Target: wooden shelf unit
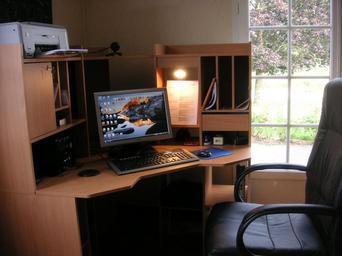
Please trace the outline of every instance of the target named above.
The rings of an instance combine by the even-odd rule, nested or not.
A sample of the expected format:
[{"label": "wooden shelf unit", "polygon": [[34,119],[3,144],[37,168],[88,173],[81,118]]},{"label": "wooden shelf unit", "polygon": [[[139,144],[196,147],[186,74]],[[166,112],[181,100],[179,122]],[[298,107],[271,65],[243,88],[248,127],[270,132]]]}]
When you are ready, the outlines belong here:
[{"label": "wooden shelf unit", "polygon": [[[55,147],[51,146],[61,136],[70,136],[75,157],[93,158],[99,149],[93,94],[96,91],[104,91],[109,89],[109,65],[107,57],[82,56],[69,58],[46,58],[25,60],[22,56],[22,46],[18,44],[0,45],[0,99],[1,103],[0,114],[0,150],[1,154],[0,169],[0,197],[1,201],[0,214],[0,226],[7,233],[0,237],[1,242],[0,255],[35,255],[39,256],[80,255],[91,255],[93,250],[92,235],[89,224],[91,217],[87,217],[90,198],[109,194],[131,188],[143,178],[158,176],[200,166],[205,168],[209,166],[224,166],[229,163],[233,164],[250,159],[250,150],[246,147],[232,147],[227,149],[235,150],[233,155],[216,159],[189,163],[120,176],[110,171],[103,159],[99,160],[98,164],[91,161],[79,168],[53,177],[46,177],[51,166],[44,168],[43,162],[51,164],[42,152],[54,155]],[[193,76],[201,82],[201,69],[202,53],[191,52],[182,54],[173,52],[174,56],[159,56],[170,69],[176,63],[186,63],[192,68]],[[83,168],[99,168],[102,174],[90,179],[76,175]],[[202,117],[198,126],[190,127],[198,136],[203,133]],[[231,110],[220,110],[211,111],[219,115],[229,115]],[[65,116],[66,125],[59,125],[60,114]],[[219,56],[219,53],[208,51],[204,56]],[[162,82],[164,68],[160,67]],[[191,147],[191,151],[202,147]],[[201,117],[203,113],[198,108],[198,112]],[[169,62],[175,59],[172,66]],[[164,150],[161,144],[159,150]],[[63,89],[66,97],[62,96]]]},{"label": "wooden shelf unit", "polygon": [[[224,145],[246,145],[250,146],[251,140],[251,110],[250,105],[251,71],[251,43],[242,43],[240,44],[185,45],[178,45],[174,46],[166,45],[155,45],[155,66],[157,87],[166,87],[168,80],[175,80],[172,73],[176,69],[181,68],[187,72],[186,80],[197,80],[199,85],[198,110],[198,126],[195,127],[188,125],[181,126],[177,125],[173,125],[176,135],[178,131],[189,130],[190,136],[194,137],[191,141],[197,140],[200,145],[205,145],[208,137],[212,144],[213,137],[219,136],[223,137]],[[233,185],[227,184],[213,184],[213,177],[215,173],[214,167],[208,166],[205,170],[205,206],[210,207],[214,204],[219,202],[233,200]],[[211,108],[207,110],[205,109],[211,97],[209,91],[215,90],[216,96],[216,104]],[[236,165],[232,165],[234,173],[236,172]],[[217,83],[214,88],[213,82]]]},{"label": "wooden shelf unit", "polygon": [[[57,57],[59,58],[23,59],[22,44],[1,44],[0,49],[0,99],[1,103],[0,114],[0,150],[1,154],[0,169],[0,196],[2,206],[0,210],[1,219],[0,225],[6,232],[6,237],[1,236],[1,244],[7,244],[0,251],[3,255],[82,255],[82,245],[89,243],[89,238],[81,238],[79,225],[78,214],[83,214],[79,210],[75,197],[60,197],[38,194],[39,186],[38,181],[48,180],[50,167],[59,161],[57,152],[61,155],[56,141],[65,137],[70,138],[69,148],[72,152],[74,158],[83,157],[90,157],[97,148],[97,140],[91,139],[98,135],[92,124],[95,117],[93,98],[93,92],[97,90],[109,90],[109,67],[108,58],[91,58],[80,56],[69,58]],[[55,235],[53,243],[46,240],[51,238],[51,234]]]},{"label": "wooden shelf unit", "polygon": [[[199,83],[199,103],[198,116],[199,122],[198,126],[184,125],[185,126],[174,125],[176,132],[180,128],[188,128],[193,137],[197,137],[200,145],[204,145],[204,136],[212,137],[218,135],[223,136],[224,140],[224,144],[245,144],[250,145],[251,127],[250,95],[251,79],[251,43],[240,43],[238,44],[187,45],[178,45],[174,46],[166,45],[155,45],[155,66],[157,87],[165,87],[168,80],[176,80],[173,76],[173,71],[178,68],[186,69],[187,75],[186,80],[197,80]],[[216,81],[216,91],[217,99],[214,107],[207,110],[202,106],[206,98],[213,79]]]},{"label": "wooden shelf unit", "polygon": [[[20,44],[10,44],[8,45],[0,45],[2,60],[0,68],[1,76],[1,99],[3,103],[0,117],[4,124],[0,130],[2,139],[1,147],[15,148],[7,160],[8,164],[1,170],[8,174],[8,181],[4,178],[3,183],[15,184],[19,182],[20,186],[0,186],[0,190],[13,191],[22,190],[31,192],[36,190],[36,172],[35,167],[39,161],[45,157],[34,152],[35,145],[46,143],[66,134],[73,137],[72,142],[77,142],[72,145],[76,158],[83,157],[88,157],[94,152],[99,152],[97,128],[96,128],[93,92],[98,91],[108,90],[110,86],[109,79],[109,67],[108,58],[104,56],[101,60],[98,56],[94,58],[82,56],[67,58],[61,57],[22,59],[22,49]],[[15,168],[9,171],[10,161],[16,161],[14,157],[20,155],[20,152],[29,157],[23,168]],[[11,181],[11,176],[15,176],[18,171],[18,179]],[[21,185],[29,180],[31,184]],[[5,142],[9,137],[12,141]]]}]

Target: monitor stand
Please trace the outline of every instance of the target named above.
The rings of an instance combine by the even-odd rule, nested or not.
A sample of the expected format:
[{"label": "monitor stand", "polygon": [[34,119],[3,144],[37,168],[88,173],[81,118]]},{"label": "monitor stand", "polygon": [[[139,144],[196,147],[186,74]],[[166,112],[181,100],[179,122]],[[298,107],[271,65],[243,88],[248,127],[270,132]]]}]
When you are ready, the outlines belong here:
[{"label": "monitor stand", "polygon": [[134,143],[121,145],[112,147],[109,152],[108,154],[109,158],[114,159],[126,158],[150,152],[152,153],[156,151],[153,147],[151,143],[145,143],[141,142],[139,143]]}]

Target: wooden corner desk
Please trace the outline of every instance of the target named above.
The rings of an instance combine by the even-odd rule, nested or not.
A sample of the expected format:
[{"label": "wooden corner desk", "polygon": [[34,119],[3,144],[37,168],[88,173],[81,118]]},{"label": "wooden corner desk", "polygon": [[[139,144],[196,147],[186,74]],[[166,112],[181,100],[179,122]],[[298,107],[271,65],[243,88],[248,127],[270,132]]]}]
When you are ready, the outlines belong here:
[{"label": "wooden corner desk", "polygon": [[[79,170],[73,170],[60,177],[55,177],[44,179],[37,187],[36,195],[39,200],[44,206],[41,210],[46,212],[42,215],[44,218],[41,225],[45,225],[39,232],[45,240],[45,252],[49,251],[50,255],[82,255],[82,248],[85,243],[81,241],[80,230],[80,224],[78,218],[76,199],[83,198],[91,198],[133,188],[139,180],[155,176],[182,171],[195,167],[204,167],[206,183],[204,197],[208,192],[208,178],[211,184],[211,172],[213,167],[220,167],[250,160],[251,156],[250,147],[246,146],[231,146],[223,148],[233,150],[231,155],[209,160],[204,160],[139,172],[119,176],[107,167],[104,159],[98,158],[84,164],[83,168],[96,168],[100,170],[100,174],[92,177],[79,177],[77,174]],[[166,150],[180,146],[163,146],[156,146],[156,150]],[[181,146],[191,151],[200,149],[205,147],[195,146]],[[53,234],[54,238],[48,238]]]}]

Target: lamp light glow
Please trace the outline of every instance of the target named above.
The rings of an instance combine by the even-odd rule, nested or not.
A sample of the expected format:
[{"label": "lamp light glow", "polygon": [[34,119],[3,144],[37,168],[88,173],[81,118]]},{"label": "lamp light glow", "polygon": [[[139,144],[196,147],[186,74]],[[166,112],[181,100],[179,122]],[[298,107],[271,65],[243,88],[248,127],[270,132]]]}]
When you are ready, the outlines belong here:
[{"label": "lamp light glow", "polygon": [[178,69],[176,70],[175,70],[173,74],[174,74],[174,76],[178,79],[183,79],[185,78],[187,74],[185,70],[183,69]]}]

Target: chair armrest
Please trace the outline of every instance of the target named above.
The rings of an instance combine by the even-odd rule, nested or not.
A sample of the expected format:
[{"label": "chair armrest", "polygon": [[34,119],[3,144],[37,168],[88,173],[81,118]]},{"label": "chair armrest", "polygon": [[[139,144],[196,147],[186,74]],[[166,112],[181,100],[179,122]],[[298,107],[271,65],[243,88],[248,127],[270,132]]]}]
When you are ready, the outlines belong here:
[{"label": "chair armrest", "polygon": [[243,202],[243,199],[240,192],[240,185],[243,180],[244,180],[245,176],[255,171],[270,169],[281,169],[294,170],[305,171],[307,170],[306,166],[300,165],[291,164],[283,163],[275,163],[271,164],[258,164],[252,165],[245,169],[238,178],[235,183],[234,188],[234,197],[236,202]]},{"label": "chair armrest", "polygon": [[320,215],[331,216],[337,218],[341,218],[341,211],[329,206],[324,205],[308,204],[271,204],[267,205],[261,206],[252,210],[245,215],[239,227],[236,240],[237,248],[241,254],[241,255],[246,256],[257,256],[249,251],[245,246],[243,240],[243,236],[245,231],[250,224],[256,219],[262,216],[267,215],[278,214],[293,213],[297,213],[313,215]]}]

